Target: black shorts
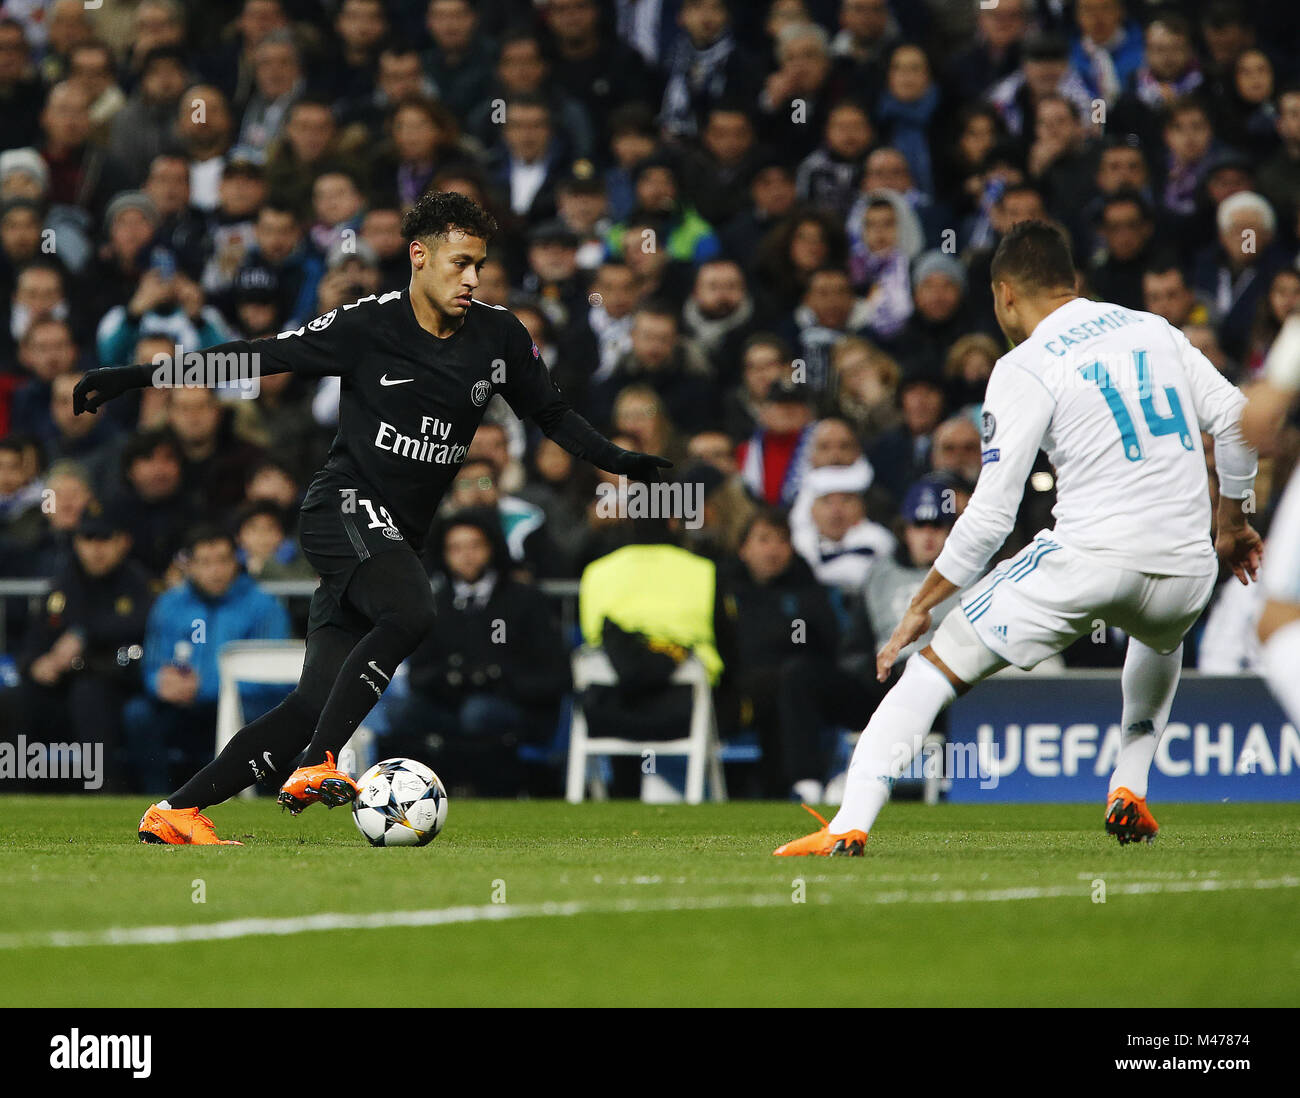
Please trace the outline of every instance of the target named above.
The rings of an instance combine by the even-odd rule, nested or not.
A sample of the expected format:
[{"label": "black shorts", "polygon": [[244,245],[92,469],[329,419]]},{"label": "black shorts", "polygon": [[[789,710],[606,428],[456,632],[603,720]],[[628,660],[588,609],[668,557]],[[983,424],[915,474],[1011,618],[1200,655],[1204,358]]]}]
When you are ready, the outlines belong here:
[{"label": "black shorts", "polygon": [[347,587],[356,568],[366,560],[383,553],[406,552],[419,559],[416,549],[391,521],[391,516],[380,499],[367,489],[337,486],[314,485],[300,513],[299,534],[304,556],[320,576],[321,582],[310,603],[308,633],[328,623],[361,634],[368,632],[372,623],[344,599]]}]

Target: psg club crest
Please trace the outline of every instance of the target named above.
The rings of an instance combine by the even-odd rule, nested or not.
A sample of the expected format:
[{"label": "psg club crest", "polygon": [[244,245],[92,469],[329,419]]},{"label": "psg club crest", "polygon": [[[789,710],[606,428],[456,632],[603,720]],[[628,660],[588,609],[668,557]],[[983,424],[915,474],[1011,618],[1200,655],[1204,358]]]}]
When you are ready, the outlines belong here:
[{"label": "psg club crest", "polygon": [[308,325],[309,330],[316,332],[323,331],[331,325],[336,317],[338,312],[336,308],[312,321]]},{"label": "psg club crest", "polygon": [[471,390],[471,398],[475,406],[481,407],[486,404],[492,394],[492,388],[491,383],[485,380],[481,380],[474,385]]}]

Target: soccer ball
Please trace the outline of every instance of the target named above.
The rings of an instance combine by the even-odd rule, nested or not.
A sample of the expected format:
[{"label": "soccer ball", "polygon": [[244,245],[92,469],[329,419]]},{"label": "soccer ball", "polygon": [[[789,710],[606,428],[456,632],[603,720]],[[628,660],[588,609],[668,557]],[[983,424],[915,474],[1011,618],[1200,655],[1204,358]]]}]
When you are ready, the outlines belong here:
[{"label": "soccer ball", "polygon": [[409,758],[395,758],[376,763],[357,780],[359,792],[353,803],[353,818],[358,829],[373,846],[423,846],[436,837],[445,825],[448,809],[447,793],[440,779],[427,765]]}]

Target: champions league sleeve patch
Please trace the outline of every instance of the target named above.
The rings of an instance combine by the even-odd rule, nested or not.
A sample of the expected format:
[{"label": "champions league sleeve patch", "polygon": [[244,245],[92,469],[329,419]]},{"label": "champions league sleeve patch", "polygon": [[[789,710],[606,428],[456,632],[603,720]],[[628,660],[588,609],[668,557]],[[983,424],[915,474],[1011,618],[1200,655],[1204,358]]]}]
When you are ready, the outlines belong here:
[{"label": "champions league sleeve patch", "polygon": [[996,420],[994,414],[986,410],[981,413],[981,438],[983,443],[987,445],[993,438],[996,431]]}]

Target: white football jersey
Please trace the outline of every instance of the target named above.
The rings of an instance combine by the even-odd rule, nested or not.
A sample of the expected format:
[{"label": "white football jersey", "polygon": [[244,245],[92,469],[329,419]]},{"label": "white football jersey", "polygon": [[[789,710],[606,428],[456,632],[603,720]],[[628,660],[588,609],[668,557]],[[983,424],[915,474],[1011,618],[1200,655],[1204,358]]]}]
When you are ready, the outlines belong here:
[{"label": "white football jersey", "polygon": [[[1028,339],[998,360],[989,380],[982,415],[983,466],[972,500],[954,527],[935,566],[950,581],[964,587],[980,575],[1012,529],[1027,478],[1040,448],[1045,450],[1057,473],[1054,538],[1064,545],[1117,566],[1157,575],[1201,576],[1216,571],[1216,558],[1210,538],[1211,510],[1201,432],[1237,437],[1244,396],[1174,327],[1158,315],[1076,297],[1044,318]],[[1220,469],[1220,488],[1227,497],[1243,498],[1254,478]]]}]

